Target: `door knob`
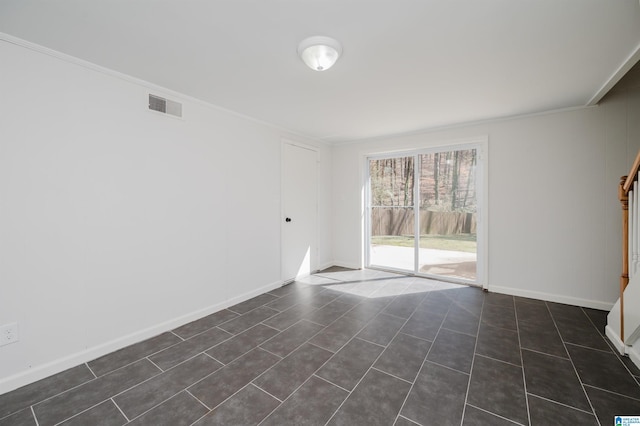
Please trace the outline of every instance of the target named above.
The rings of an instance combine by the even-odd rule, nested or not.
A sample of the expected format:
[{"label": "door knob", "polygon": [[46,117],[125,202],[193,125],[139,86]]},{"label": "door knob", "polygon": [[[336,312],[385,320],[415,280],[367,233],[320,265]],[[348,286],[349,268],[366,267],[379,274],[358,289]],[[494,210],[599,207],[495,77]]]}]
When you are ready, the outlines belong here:
[{"label": "door knob", "polygon": [[292,219],[288,217],[285,219],[285,223],[286,221],[287,223],[292,221]]}]

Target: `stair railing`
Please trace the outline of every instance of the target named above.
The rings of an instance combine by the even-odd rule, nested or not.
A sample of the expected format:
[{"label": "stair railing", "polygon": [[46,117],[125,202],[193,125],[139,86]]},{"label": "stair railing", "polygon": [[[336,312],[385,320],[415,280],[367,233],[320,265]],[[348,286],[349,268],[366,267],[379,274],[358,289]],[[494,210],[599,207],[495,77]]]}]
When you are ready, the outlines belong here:
[{"label": "stair railing", "polygon": [[640,186],[638,175],[640,168],[640,153],[639,151],[628,175],[621,177],[618,191],[618,195],[622,209],[622,273],[620,279],[620,337],[624,342],[624,291],[629,283],[629,279],[640,272],[640,194],[638,193]]}]

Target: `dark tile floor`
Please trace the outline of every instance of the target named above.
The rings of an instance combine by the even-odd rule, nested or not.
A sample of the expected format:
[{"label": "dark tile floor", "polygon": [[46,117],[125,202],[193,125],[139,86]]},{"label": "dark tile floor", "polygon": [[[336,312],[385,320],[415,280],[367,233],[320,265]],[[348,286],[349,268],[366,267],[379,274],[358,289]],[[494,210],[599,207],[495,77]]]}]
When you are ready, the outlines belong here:
[{"label": "dark tile floor", "polygon": [[640,415],[640,372],[625,358],[618,357],[603,336],[606,312],[497,294],[487,294],[478,289],[370,270],[354,271],[332,268],[300,282],[277,289],[163,334],[4,395],[0,395],[0,425],[28,425],[346,425],[612,425],[614,415]]}]

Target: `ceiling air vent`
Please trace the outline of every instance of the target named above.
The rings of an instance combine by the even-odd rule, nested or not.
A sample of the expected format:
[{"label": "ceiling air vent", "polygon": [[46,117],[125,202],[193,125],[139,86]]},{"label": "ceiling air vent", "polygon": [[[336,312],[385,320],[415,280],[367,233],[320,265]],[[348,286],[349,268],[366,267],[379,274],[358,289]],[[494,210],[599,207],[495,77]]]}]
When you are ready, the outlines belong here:
[{"label": "ceiling air vent", "polygon": [[182,117],[182,104],[177,102],[160,97],[155,95],[149,94],[149,109],[155,111],[175,116],[176,117]]}]

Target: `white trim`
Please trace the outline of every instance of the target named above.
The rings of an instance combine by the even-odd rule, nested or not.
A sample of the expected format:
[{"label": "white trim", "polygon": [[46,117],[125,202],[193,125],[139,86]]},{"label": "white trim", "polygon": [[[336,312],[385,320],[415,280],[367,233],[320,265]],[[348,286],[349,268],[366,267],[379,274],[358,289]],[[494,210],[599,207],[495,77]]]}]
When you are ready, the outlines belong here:
[{"label": "white trim", "polygon": [[630,346],[632,347],[627,346],[627,354],[633,363],[639,368],[640,368],[640,349],[635,349],[639,346],[637,345],[633,346]]},{"label": "white trim", "polygon": [[0,394],[12,391],[20,387],[37,381],[90,361],[120,349],[166,332],[203,317],[247,300],[264,293],[280,287],[283,284],[279,281],[271,283],[216,304],[132,333],[52,361],[4,378],[0,379]]},{"label": "white trim", "polygon": [[463,150],[476,148],[479,145],[488,141],[488,135],[481,135],[481,136],[461,138],[459,139],[448,139],[436,141],[432,141],[427,145],[423,147],[404,149],[400,148],[392,150],[381,150],[363,153],[364,159],[374,159],[397,158],[410,156],[419,154],[445,152],[450,148],[453,150]]},{"label": "white trim", "polygon": [[140,79],[96,64],[16,37],[2,32],[0,32],[0,40],[44,55],[112,77],[140,86],[144,87],[148,90],[159,91],[165,93],[169,97],[176,98],[238,117],[290,135],[314,141],[325,146],[331,146],[332,144],[317,138],[311,137],[255,118],[220,106],[216,105],[204,100]]},{"label": "white trim", "polygon": [[363,186],[361,204],[362,217],[361,224],[361,237],[362,253],[361,258],[363,268],[367,267],[371,267],[371,255],[370,251],[371,243],[371,206],[370,208],[371,192],[370,161],[373,159],[379,159],[367,155],[363,155],[361,163],[362,167],[361,174],[362,174],[361,181],[363,182]]},{"label": "white trim", "polygon": [[476,172],[477,183],[477,189],[480,188],[481,192],[476,196],[481,199],[481,203],[478,203],[479,209],[476,216],[478,239],[481,246],[479,251],[477,247],[477,268],[476,272],[477,276],[476,281],[480,283],[484,289],[488,290],[490,286],[489,275],[489,216],[489,153],[489,137],[487,134],[483,140],[478,142],[481,148],[479,154],[476,164],[478,168]]},{"label": "white trim", "polygon": [[431,134],[444,131],[503,122],[508,121],[569,112],[578,111],[599,107],[596,105],[589,105],[585,106],[580,106],[560,108],[544,111],[525,113],[466,122],[454,123],[440,126],[428,127],[406,132],[394,133],[372,137],[349,139],[342,142],[326,142],[327,144],[335,146],[344,146],[379,141],[385,141],[391,139],[397,139]]},{"label": "white trim", "polygon": [[586,106],[593,106],[597,104],[624,76],[640,59],[640,43],[627,58],[600,88],[587,103]]},{"label": "white trim", "polygon": [[614,304],[608,302],[585,299],[543,292],[533,291],[501,286],[491,286],[490,291],[492,292],[535,299],[559,303],[572,305],[601,310],[610,311]]},{"label": "white trim", "polygon": [[[414,204],[413,208],[414,226],[414,272],[419,273],[420,253],[419,249],[420,247],[420,209],[419,205],[420,197],[420,185],[422,174],[422,168],[418,167],[419,163],[420,154],[416,153],[413,157],[414,165],[414,170],[413,177],[414,181],[413,196]],[[416,235],[419,238],[415,238]],[[368,247],[370,247],[369,243]]]},{"label": "white trim", "polygon": [[281,143],[295,146],[301,148],[313,151],[317,153],[319,153],[319,148],[315,146],[301,142],[296,141],[289,139],[285,137],[286,138],[281,138]]},{"label": "white trim", "polygon": [[621,339],[617,332],[611,327],[608,324],[605,328],[605,333],[614,346],[618,353],[622,355],[627,355],[632,362],[640,369],[640,341],[637,345],[627,346]]},{"label": "white trim", "polygon": [[625,346],[617,332],[610,326],[608,324],[605,328],[605,334],[610,340],[621,355],[625,354]]}]

